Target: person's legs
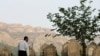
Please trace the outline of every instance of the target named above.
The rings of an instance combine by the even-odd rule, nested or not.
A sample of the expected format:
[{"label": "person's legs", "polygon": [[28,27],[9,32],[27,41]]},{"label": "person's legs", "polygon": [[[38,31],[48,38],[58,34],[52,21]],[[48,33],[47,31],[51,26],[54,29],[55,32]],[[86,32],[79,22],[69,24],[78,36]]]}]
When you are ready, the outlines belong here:
[{"label": "person's legs", "polygon": [[18,56],[27,56],[27,55],[26,51],[18,51]]},{"label": "person's legs", "polygon": [[18,52],[18,56],[21,56],[21,53],[23,52],[19,51]]}]

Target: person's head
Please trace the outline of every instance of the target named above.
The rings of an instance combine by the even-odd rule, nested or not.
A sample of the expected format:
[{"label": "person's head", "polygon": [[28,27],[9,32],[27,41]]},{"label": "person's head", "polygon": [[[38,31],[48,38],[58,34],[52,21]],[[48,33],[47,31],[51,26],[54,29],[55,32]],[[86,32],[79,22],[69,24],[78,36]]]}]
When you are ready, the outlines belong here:
[{"label": "person's head", "polygon": [[25,36],[24,39],[27,43],[28,41],[28,36]]}]

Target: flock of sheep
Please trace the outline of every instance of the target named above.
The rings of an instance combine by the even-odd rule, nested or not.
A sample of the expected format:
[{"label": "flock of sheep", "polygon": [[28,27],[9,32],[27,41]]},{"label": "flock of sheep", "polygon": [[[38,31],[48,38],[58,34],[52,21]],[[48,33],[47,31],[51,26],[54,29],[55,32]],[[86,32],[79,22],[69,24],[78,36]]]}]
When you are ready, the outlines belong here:
[{"label": "flock of sheep", "polygon": [[[71,39],[70,42],[66,42],[62,47],[62,49],[61,56],[82,56],[82,52],[83,48],[82,47],[77,40],[73,39]],[[59,56],[57,52],[56,47],[52,44],[47,45],[49,44],[47,44],[45,44],[41,46],[40,49],[40,56]],[[92,42],[92,43],[89,44],[86,48],[86,56],[100,56],[100,45],[96,45],[96,44]],[[10,52],[9,49],[5,48],[1,47],[3,48],[0,47],[0,56],[13,56],[13,53]],[[36,56],[36,54],[33,48],[30,47],[30,56]]]}]

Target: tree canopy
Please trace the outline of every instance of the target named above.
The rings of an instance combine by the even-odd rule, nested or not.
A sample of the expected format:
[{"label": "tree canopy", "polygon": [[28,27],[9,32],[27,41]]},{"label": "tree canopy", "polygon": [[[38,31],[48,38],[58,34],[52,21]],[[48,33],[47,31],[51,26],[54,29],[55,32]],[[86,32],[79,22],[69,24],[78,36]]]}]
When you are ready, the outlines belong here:
[{"label": "tree canopy", "polygon": [[[96,8],[93,9],[93,8],[90,7],[92,6],[86,5],[87,0],[80,0],[80,6],[77,6],[69,7],[66,9],[61,7],[59,8],[59,12],[55,13],[49,13],[47,16],[48,19],[52,22],[53,22],[53,26],[54,26],[56,31],[63,35],[75,36],[77,40],[82,40],[82,38],[90,40],[93,40],[93,38],[97,32],[100,32],[100,13],[98,10],[98,15],[94,15],[93,13],[95,12]],[[94,1],[89,1],[89,5],[90,4]]]}]

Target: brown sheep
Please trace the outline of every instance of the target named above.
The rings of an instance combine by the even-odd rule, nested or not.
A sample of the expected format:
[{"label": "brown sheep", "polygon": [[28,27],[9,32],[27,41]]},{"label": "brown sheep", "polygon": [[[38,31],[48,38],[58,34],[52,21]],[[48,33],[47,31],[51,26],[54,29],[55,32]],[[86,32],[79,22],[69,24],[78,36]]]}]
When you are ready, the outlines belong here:
[{"label": "brown sheep", "polygon": [[93,43],[89,43],[91,44],[87,46],[86,51],[86,56],[93,56],[93,52],[96,47],[96,44],[92,42]]},{"label": "brown sheep", "polygon": [[35,52],[33,48],[31,47],[29,47],[29,50],[30,56],[35,56]]},{"label": "brown sheep", "polygon": [[48,45],[45,49],[44,47],[43,53],[44,55],[42,56],[57,56],[57,52],[56,47],[52,44]]},{"label": "brown sheep", "polygon": [[0,47],[0,56],[11,56],[11,53],[9,49],[2,47]]},{"label": "brown sheep", "polygon": [[93,56],[100,56],[100,45],[96,47],[93,53]]},{"label": "brown sheep", "polygon": [[49,45],[47,44],[43,44],[40,48],[40,56],[43,56],[43,50]]},{"label": "brown sheep", "polygon": [[78,43],[79,42],[74,39],[71,39],[69,43],[68,44],[68,56],[81,56],[82,46]]},{"label": "brown sheep", "polygon": [[62,54],[61,52],[62,56],[68,56],[68,42],[66,42],[62,47]]}]

